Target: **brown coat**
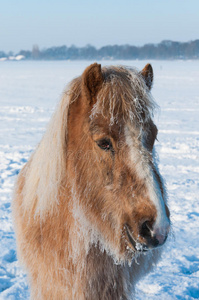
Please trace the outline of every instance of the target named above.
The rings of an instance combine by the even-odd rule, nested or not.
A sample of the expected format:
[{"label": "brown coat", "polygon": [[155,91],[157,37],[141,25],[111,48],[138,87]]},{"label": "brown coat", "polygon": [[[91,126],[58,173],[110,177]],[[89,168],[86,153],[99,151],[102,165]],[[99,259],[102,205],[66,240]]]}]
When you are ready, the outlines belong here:
[{"label": "brown coat", "polygon": [[[142,72],[122,67],[101,68],[99,64],[93,64],[86,69],[81,77],[77,78],[68,86],[43,138],[33,154],[18,176],[13,204],[13,212],[15,223],[19,259],[26,269],[30,283],[32,299],[61,300],[105,300],[130,299],[139,278],[149,272],[160,256],[161,247],[145,252],[146,248],[150,248],[147,227],[142,224],[153,226],[159,217],[159,209],[152,197],[161,197],[165,203],[161,208],[166,216],[164,220],[169,217],[164,186],[158,170],[154,164],[152,151],[157,132],[151,116],[154,105],[150,92],[153,76],[152,66],[147,65]],[[159,187],[161,195],[157,195],[154,184]],[[160,232],[167,235],[164,223]]]}]

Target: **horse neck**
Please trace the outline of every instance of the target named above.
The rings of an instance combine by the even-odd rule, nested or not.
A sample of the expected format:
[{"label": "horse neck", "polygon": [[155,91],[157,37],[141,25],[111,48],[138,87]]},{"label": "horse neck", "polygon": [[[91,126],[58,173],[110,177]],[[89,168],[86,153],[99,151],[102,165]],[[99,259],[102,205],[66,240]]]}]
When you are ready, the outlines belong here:
[{"label": "horse neck", "polygon": [[[113,260],[105,251],[103,252],[99,249],[98,245],[92,245],[88,253],[85,257],[84,263],[80,261],[83,267],[81,271],[77,275],[79,278],[80,285],[82,289],[85,299],[90,300],[94,299],[99,300],[103,300],[107,299],[112,300],[127,299],[125,288],[124,279],[124,268],[115,264]],[[79,268],[77,265],[77,271]]]},{"label": "horse neck", "polygon": [[[88,290],[91,296],[90,299],[108,299],[112,300],[113,299],[126,299],[125,294],[124,288],[123,267],[116,265],[111,257],[107,255],[105,251],[102,253],[98,246],[93,246],[90,250],[88,256],[87,255],[86,272],[87,274],[91,274],[89,276],[91,280],[91,286],[88,285]],[[98,298],[95,297],[96,293]]]}]

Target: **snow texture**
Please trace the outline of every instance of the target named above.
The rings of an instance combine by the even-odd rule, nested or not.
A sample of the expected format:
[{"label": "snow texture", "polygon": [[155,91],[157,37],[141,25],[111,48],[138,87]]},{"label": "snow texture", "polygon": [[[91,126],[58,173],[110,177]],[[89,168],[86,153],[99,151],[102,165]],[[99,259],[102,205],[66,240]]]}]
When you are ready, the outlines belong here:
[{"label": "snow texture", "polygon": [[[154,97],[161,109],[155,118],[159,131],[156,149],[159,155],[161,173],[166,180],[169,197],[169,206],[171,211],[172,231],[167,243],[162,259],[153,272],[138,283],[136,291],[136,299],[141,300],[199,299],[199,168],[199,61],[151,61],[155,75],[154,86],[152,92]],[[0,300],[28,299],[29,293],[26,276],[18,263],[16,255],[16,245],[11,216],[11,206],[13,186],[16,176],[40,140],[45,130],[48,121],[66,84],[73,78],[81,73],[90,62],[32,62],[28,61],[12,62],[0,62],[0,296]],[[142,69],[147,62],[141,61],[117,61],[112,64],[124,64]],[[101,65],[107,65],[111,63],[103,61]]]}]

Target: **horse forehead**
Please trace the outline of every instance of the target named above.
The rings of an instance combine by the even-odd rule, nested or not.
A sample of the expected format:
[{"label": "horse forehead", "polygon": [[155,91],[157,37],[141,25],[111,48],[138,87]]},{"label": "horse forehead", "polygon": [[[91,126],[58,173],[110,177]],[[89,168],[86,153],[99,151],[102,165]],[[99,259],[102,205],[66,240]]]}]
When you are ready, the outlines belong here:
[{"label": "horse forehead", "polygon": [[127,146],[133,145],[137,145],[137,143],[141,142],[141,139],[143,132],[141,132],[146,130],[134,122],[125,122],[125,121],[121,119],[118,123],[115,123],[110,125],[110,119],[106,118],[102,116],[98,116],[94,118],[90,121],[89,128],[92,135],[103,135],[111,136],[116,142],[120,142],[124,145],[129,145]]},{"label": "horse forehead", "polygon": [[112,136],[113,139],[117,140],[124,136],[124,131],[125,125],[123,121],[121,121],[117,123],[111,124],[110,118],[107,118],[99,115],[94,118],[91,121],[89,125],[89,128],[92,134],[99,134],[103,133],[103,134]]}]

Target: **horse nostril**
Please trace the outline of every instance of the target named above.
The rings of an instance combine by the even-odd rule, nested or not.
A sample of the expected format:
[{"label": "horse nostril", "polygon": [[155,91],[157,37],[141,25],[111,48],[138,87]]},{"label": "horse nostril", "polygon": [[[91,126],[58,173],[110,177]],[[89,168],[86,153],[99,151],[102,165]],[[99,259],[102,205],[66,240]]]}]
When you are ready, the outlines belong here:
[{"label": "horse nostril", "polygon": [[143,223],[142,224],[140,228],[140,234],[143,238],[148,239],[146,238],[151,238],[151,224],[150,226],[151,222],[150,221],[146,221]]},{"label": "horse nostril", "polygon": [[[145,245],[150,248],[152,248],[163,245],[167,238],[169,227],[169,225],[165,225],[165,228],[163,227],[160,227],[154,226],[154,222],[148,220],[142,223],[141,223],[139,232],[141,237],[145,239]],[[166,228],[167,228],[167,230],[165,229]]]}]

